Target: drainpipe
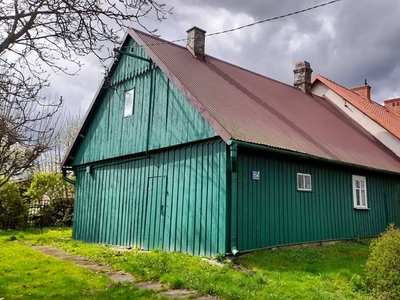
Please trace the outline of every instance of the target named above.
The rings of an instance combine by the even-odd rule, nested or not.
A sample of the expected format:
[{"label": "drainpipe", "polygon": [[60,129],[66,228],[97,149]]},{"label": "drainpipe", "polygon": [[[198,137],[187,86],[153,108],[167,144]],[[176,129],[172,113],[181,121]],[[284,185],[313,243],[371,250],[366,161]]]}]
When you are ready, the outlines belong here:
[{"label": "drainpipe", "polygon": [[237,163],[237,144],[234,142],[228,140],[228,144],[230,147],[230,152],[231,174],[231,235],[230,240],[231,252],[235,257],[239,252],[237,248],[237,224],[238,216],[237,212],[238,208],[238,186]]},{"label": "drainpipe", "polygon": [[69,177],[68,179],[66,172],[67,174],[67,168],[64,168],[63,166],[62,171],[62,179],[67,182],[75,186],[76,185],[76,181],[72,180]]}]

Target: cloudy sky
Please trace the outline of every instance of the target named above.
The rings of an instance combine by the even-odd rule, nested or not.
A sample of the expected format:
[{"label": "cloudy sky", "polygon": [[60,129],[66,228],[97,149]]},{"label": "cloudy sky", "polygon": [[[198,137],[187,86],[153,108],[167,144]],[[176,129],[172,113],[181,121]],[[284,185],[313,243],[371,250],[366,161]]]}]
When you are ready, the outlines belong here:
[{"label": "cloudy sky", "polygon": [[[248,69],[292,85],[294,64],[298,61],[305,60],[309,61],[314,71],[312,75],[321,74],[347,87],[361,86],[366,78],[372,87],[372,98],[379,103],[391,98],[400,97],[400,0],[343,0],[337,3],[298,15],[254,26],[230,33],[206,38],[206,53]],[[155,22],[150,18],[144,22],[151,29],[158,29],[157,34],[167,40],[186,38],[186,30],[195,25],[211,33],[236,27],[257,21],[281,15],[322,3],[328,0],[204,0],[200,1],[188,0],[170,0],[167,5],[174,8],[172,13],[161,23]],[[79,76],[71,77],[51,75],[52,87],[46,92],[50,95],[58,94],[63,96],[67,111],[85,113],[100,83],[104,70],[95,57],[85,57],[85,65]],[[133,27],[140,28],[136,23]]]}]

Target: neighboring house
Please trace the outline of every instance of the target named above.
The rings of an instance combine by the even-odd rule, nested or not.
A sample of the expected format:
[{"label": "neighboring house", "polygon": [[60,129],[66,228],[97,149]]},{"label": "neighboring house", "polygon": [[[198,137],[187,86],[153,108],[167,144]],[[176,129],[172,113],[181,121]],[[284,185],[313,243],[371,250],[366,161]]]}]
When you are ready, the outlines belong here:
[{"label": "neighboring house", "polygon": [[396,98],[394,99],[385,100],[384,102],[384,106],[389,110],[392,112],[393,112],[400,116],[400,98]]},{"label": "neighboring house", "polygon": [[318,74],[313,80],[311,92],[316,95],[323,97],[329,100],[342,110],[346,114],[358,123],[397,155],[400,157],[400,115],[396,114],[399,110],[400,99],[394,99],[385,101],[385,107],[373,101],[370,95],[371,87],[366,84],[364,86],[348,89]]},{"label": "neighboring house", "polygon": [[197,255],[212,255],[299,243],[376,236],[390,223],[400,224],[399,199],[400,161],[394,154],[324,98],[310,94],[311,70],[307,62],[297,63],[295,71],[296,87],[290,86],[204,54],[205,32],[195,27],[188,31],[188,44],[186,48],[136,30],[129,31],[106,79],[98,90],[75,141],[63,162],[64,170],[73,168],[76,175],[76,202],[72,237],[84,241],[149,249],[158,248],[168,251],[186,252]]}]

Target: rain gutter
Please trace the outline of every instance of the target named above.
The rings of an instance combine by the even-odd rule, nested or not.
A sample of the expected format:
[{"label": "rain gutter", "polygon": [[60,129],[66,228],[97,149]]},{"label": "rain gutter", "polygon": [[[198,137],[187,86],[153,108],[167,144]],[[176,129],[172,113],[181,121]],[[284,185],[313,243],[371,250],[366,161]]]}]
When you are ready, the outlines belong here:
[{"label": "rain gutter", "polygon": [[233,140],[229,140],[226,144],[230,145],[234,143],[239,147],[244,147],[250,149],[261,151],[267,151],[273,153],[288,155],[304,159],[309,159],[313,160],[326,162],[332,164],[344,166],[361,169],[369,171],[375,171],[392,175],[400,176],[399,172],[392,171],[370,167],[355,164],[326,158],[316,156],[302,153],[296,152],[289,150],[281,149],[263,145],[255,144],[250,143],[241,141]]},{"label": "rain gutter", "polygon": [[68,178],[66,172],[67,174],[67,170],[73,170],[68,168],[63,167],[62,170],[62,179],[67,182],[75,186],[76,185],[76,181],[74,180],[70,180],[72,179]]}]

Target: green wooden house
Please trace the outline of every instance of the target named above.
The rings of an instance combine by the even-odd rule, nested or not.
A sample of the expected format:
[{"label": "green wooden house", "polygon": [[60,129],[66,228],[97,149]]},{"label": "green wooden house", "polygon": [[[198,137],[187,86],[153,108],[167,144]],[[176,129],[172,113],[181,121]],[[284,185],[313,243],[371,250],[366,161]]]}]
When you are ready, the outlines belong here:
[{"label": "green wooden house", "polygon": [[356,123],[348,118],[325,98],[310,94],[311,69],[307,62],[297,63],[295,71],[295,87],[281,83],[210,56],[204,53],[205,32],[195,27],[188,31],[187,47],[180,46],[136,30],[127,33],[106,78],[98,90],[81,128],[63,163],[63,170],[73,170],[76,175],[76,194],[73,237],[78,240],[147,249],[159,248],[164,250],[211,256],[221,253],[233,253],[290,244],[377,236],[390,223],[400,224],[399,194],[400,162],[396,156]]}]

